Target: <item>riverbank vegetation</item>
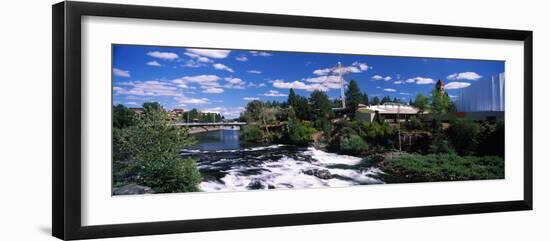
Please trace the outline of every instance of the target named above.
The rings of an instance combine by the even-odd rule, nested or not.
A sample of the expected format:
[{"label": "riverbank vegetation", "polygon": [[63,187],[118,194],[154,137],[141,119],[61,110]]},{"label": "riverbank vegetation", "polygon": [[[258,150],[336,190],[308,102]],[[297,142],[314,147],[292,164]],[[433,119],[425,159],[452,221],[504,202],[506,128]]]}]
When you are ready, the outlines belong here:
[{"label": "riverbank vegetation", "polygon": [[183,159],[179,154],[181,148],[193,144],[194,140],[189,134],[187,129],[171,125],[167,114],[158,103],[144,103],[143,113],[137,114],[123,106],[119,105],[113,107],[113,187],[119,187],[131,184],[136,184],[152,188],[157,193],[198,191],[198,185],[201,180],[201,176],[196,166],[195,160],[189,158]]},{"label": "riverbank vegetation", "polygon": [[[442,116],[457,111],[449,96],[440,88],[435,87],[428,97],[419,93],[414,100],[410,99],[408,104],[417,107],[419,113],[402,123],[388,123],[376,117],[372,122],[355,118],[355,114],[360,105],[375,105],[390,102],[402,102],[388,97],[369,99],[368,94],[362,92],[355,81],[351,79],[346,92],[346,109],[341,109],[341,100],[331,100],[324,92],[315,90],[307,97],[297,95],[291,88],[286,102],[264,102],[257,100],[248,103],[240,117],[241,121],[247,122],[241,134],[244,141],[256,143],[279,143],[303,146],[312,145],[334,152],[359,156],[366,158],[388,152],[401,152],[398,158],[382,159],[378,164],[387,172],[394,175],[414,176],[415,179],[436,181],[446,180],[491,179],[504,177],[504,122],[491,121],[476,122],[465,118],[454,118],[443,123]],[[425,113],[430,113],[429,118],[425,117]]]}]

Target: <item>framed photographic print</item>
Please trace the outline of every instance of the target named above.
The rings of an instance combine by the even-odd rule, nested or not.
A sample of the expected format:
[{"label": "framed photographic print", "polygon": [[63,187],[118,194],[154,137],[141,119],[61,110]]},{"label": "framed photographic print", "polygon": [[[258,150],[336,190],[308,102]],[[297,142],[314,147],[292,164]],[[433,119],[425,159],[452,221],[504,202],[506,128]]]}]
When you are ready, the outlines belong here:
[{"label": "framed photographic print", "polygon": [[328,223],[523,210],[532,210],[532,31],[526,31],[237,12],[77,2],[68,1],[53,5],[53,235],[62,239],[79,239]]}]

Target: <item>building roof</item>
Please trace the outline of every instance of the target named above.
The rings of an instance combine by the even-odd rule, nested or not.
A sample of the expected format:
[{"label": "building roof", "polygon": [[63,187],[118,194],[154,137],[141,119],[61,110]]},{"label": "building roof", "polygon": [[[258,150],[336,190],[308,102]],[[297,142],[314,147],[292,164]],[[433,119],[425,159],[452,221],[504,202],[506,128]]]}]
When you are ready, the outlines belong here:
[{"label": "building roof", "polygon": [[405,114],[414,114],[418,113],[418,109],[412,106],[408,105],[402,105],[404,104],[399,105],[395,103],[385,103],[387,104],[377,105],[373,105],[359,109],[359,111],[363,110],[364,111],[372,111],[376,112],[376,111],[381,114],[398,114],[396,113]]}]

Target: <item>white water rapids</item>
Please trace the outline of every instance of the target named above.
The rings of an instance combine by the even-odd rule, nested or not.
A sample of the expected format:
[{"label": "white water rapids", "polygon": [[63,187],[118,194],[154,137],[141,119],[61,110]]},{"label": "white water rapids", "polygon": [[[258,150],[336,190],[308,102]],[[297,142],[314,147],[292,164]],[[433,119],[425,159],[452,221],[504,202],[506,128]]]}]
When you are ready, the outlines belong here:
[{"label": "white water rapids", "polygon": [[226,191],[238,191],[256,189],[278,189],[332,187],[343,187],[357,185],[376,184],[384,183],[377,177],[383,172],[375,167],[365,166],[362,158],[325,152],[312,147],[299,149],[281,145],[273,145],[269,146],[229,150],[214,150],[210,151],[198,150],[183,150],[182,155],[195,156],[198,160],[198,167],[205,178],[200,184],[200,189],[205,192]]}]

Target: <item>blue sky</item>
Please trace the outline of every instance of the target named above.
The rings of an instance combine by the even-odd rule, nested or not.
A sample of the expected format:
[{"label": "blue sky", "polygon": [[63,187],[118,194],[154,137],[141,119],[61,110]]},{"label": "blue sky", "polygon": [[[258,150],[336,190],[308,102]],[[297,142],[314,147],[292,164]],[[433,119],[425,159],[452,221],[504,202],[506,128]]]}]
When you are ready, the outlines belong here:
[{"label": "blue sky", "polygon": [[[156,101],[169,110],[175,108],[189,109],[196,108],[203,111],[220,113],[228,118],[236,118],[250,100],[270,100],[285,101],[290,88],[294,88],[297,94],[307,96],[314,90],[323,90],[332,98],[338,98],[340,93],[337,73],[341,72],[346,81],[353,79],[357,81],[362,91],[366,92],[370,98],[388,96],[406,100],[413,99],[417,93],[428,94],[439,78],[444,82],[448,93],[452,98],[463,88],[475,88],[474,83],[504,72],[504,61],[442,59],[437,58],[378,56],[262,51],[165,47],[122,45],[113,45],[113,104],[123,104],[129,107],[138,107],[144,102]],[[341,68],[336,68],[338,62],[341,62]]]}]

